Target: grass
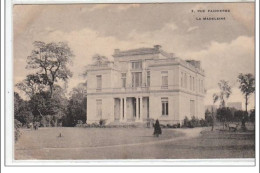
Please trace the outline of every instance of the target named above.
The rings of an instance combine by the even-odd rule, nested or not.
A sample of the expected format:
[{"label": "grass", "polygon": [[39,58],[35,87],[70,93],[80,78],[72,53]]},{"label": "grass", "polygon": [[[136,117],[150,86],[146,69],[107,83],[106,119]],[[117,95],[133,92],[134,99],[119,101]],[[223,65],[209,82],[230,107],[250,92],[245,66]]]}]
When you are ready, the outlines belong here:
[{"label": "grass", "polygon": [[[215,131],[211,132],[210,128],[180,129],[163,129],[163,134],[158,138],[152,136],[153,129],[141,128],[131,128],[127,129],[123,128],[42,128],[38,131],[30,130],[22,130],[22,136],[16,144],[15,147],[15,159],[90,159],[184,159],[207,158],[254,158],[255,148],[254,132],[249,132],[245,133],[239,132]],[[61,132],[62,137],[58,137]]]}]

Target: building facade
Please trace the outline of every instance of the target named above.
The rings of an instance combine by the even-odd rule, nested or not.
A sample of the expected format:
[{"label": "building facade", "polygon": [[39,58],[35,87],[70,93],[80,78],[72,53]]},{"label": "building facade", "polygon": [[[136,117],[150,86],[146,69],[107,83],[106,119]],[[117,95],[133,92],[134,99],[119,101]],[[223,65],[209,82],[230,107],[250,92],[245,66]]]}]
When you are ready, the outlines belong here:
[{"label": "building facade", "polygon": [[100,121],[100,119],[106,120],[106,123],[117,122],[145,122],[150,119],[159,119],[161,124],[173,124],[182,123],[185,117],[189,118],[193,116],[200,118],[204,118],[204,105],[203,101],[205,92],[204,87],[204,72],[200,67],[200,62],[193,60],[184,61],[167,52],[163,51],[160,45],[156,45],[152,48],[144,48],[122,51],[116,48],[113,55],[114,61],[106,61],[97,63],[87,66],[88,85],[87,88],[87,123],[89,124]]}]

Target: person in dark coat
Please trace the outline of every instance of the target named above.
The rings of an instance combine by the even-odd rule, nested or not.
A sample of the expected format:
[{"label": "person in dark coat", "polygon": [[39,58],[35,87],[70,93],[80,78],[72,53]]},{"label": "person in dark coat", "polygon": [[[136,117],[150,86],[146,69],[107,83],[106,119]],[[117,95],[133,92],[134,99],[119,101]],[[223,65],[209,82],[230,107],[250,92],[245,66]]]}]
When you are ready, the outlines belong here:
[{"label": "person in dark coat", "polygon": [[159,120],[157,119],[155,124],[154,125],[154,136],[159,137],[160,134],[162,134],[161,128],[159,122]]}]

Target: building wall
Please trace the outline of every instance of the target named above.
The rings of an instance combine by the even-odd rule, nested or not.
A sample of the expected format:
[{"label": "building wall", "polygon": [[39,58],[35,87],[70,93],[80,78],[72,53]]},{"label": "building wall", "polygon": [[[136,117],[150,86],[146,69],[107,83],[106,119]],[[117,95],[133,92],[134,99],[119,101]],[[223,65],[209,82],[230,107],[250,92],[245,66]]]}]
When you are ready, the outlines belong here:
[{"label": "building wall", "polygon": [[[192,118],[190,117],[194,116],[200,119],[205,117],[204,116],[205,113],[204,106],[203,98],[204,97],[191,94],[184,92],[180,92],[179,95],[180,107],[179,112],[180,120],[182,120],[186,117],[190,119]],[[194,109],[195,114],[193,115],[192,116],[191,106],[191,100],[193,100],[195,105],[195,111]]]},{"label": "building wall", "polygon": [[88,82],[87,89],[88,93],[96,93],[97,85],[97,78],[96,80],[97,75],[101,75],[102,77],[102,92],[106,92],[111,91],[112,87],[112,81],[116,80],[115,79],[113,80],[116,76],[113,72],[112,74],[112,70],[109,69],[107,70],[92,71],[88,72]]},{"label": "building wall", "polygon": [[[178,93],[168,92],[164,92],[166,93],[154,93],[150,94],[149,100],[150,106],[150,118],[155,119],[155,120],[158,119],[162,124],[173,123],[178,123],[179,121],[179,100]],[[168,116],[163,116],[162,113],[162,98],[168,98]]]},{"label": "building wall", "polygon": [[[126,103],[126,117],[129,119],[133,119],[134,111],[134,106],[131,97],[145,97],[142,102],[143,114],[143,119],[147,119],[147,97],[149,97],[149,118],[159,119],[161,123],[179,123],[186,117],[191,118],[191,100],[194,100],[194,116],[200,118],[204,118],[204,105],[203,101],[204,95],[204,74],[189,63],[172,58],[173,59],[166,58],[159,54],[150,54],[146,55],[139,55],[131,56],[115,57],[115,61],[111,67],[96,67],[100,69],[93,69],[88,71],[88,86],[87,119],[87,123],[98,122],[101,118],[107,120],[107,122],[113,122],[115,118],[114,109],[120,110],[120,103],[118,99],[115,106],[115,98],[123,98],[128,97]],[[132,72],[136,70],[132,70],[132,61],[137,61],[135,60],[142,61],[142,70],[138,70],[142,72],[142,87],[147,86],[147,71],[150,71],[150,84],[149,89],[143,90],[141,87],[136,89],[132,87]],[[168,98],[168,116],[162,116],[162,98]],[[97,99],[102,99],[102,117],[97,117],[96,102]],[[162,87],[162,72],[168,72],[168,87],[166,88]],[[97,82],[96,75],[102,75],[102,90],[97,92]],[[126,89],[122,87],[122,73],[126,73]],[[184,79],[184,74],[186,74],[187,80]],[[185,81],[187,85],[183,85]],[[118,112],[117,116],[121,114]]]},{"label": "building wall", "polygon": [[[114,99],[110,96],[103,95],[95,96],[90,96],[89,94],[87,104],[87,123],[90,124],[94,122],[98,123],[100,119],[104,119],[108,122],[113,122],[114,120]],[[97,106],[96,101],[97,99],[101,99],[102,101],[102,115],[101,117],[97,116]]]},{"label": "building wall", "polygon": [[168,72],[168,89],[178,89],[179,83],[179,76],[178,67],[176,66],[160,66],[156,67],[150,68],[150,90],[162,90],[162,72]]}]

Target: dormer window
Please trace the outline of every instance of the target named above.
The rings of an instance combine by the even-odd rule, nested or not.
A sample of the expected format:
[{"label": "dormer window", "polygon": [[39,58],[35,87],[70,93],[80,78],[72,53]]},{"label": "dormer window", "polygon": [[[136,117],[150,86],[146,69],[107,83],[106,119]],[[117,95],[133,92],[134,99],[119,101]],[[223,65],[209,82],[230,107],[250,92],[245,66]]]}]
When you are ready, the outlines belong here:
[{"label": "dormer window", "polygon": [[142,69],[142,62],[140,61],[134,61],[136,62],[132,62],[132,69]]}]

